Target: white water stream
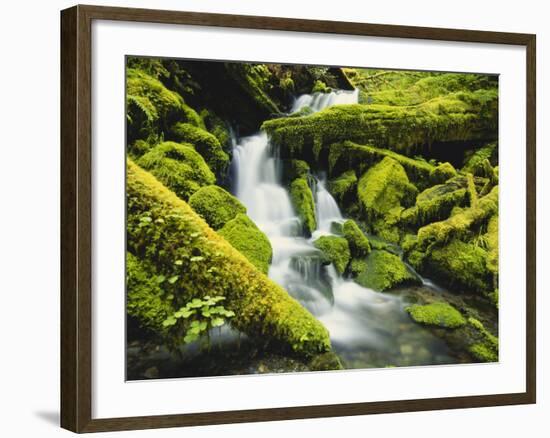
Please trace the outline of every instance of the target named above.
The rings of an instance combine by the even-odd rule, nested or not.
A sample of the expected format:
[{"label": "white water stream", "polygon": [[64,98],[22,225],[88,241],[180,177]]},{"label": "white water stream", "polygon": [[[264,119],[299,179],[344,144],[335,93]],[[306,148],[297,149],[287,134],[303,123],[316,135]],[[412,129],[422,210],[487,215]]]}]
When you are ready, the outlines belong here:
[{"label": "white water stream", "polygon": [[[236,142],[233,152],[234,193],[247,208],[248,215],[268,237],[273,249],[273,257],[268,276],[282,286],[326,326],[329,331],[334,350],[345,360],[347,368],[359,368],[371,366],[435,364],[453,362],[444,343],[427,331],[413,323],[403,310],[404,304],[400,295],[379,293],[360,286],[351,280],[340,277],[332,265],[322,266],[320,252],[314,247],[313,241],[322,235],[332,235],[331,224],[345,220],[336,202],[325,187],[325,181],[315,176],[313,187],[318,227],[309,239],[303,235],[300,221],[293,208],[288,191],[282,183],[281,172],[282,163],[271,146],[267,135],[262,132],[252,136],[243,138]],[[356,90],[333,92],[326,94],[303,95],[297,98],[291,112],[297,112],[308,105],[315,113],[330,106],[357,103],[358,95]]]}]

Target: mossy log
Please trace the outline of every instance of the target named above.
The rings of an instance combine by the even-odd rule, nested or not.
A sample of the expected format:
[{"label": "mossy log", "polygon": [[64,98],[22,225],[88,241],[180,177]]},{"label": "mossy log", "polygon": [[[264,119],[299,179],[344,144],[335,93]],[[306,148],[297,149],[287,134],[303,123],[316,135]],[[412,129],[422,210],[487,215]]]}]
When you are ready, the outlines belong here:
[{"label": "mossy log", "polygon": [[293,205],[301,221],[303,227],[306,234],[310,235],[317,227],[315,212],[315,205],[312,192],[305,177],[300,177],[291,182],[290,189],[290,194]]},{"label": "mossy log", "polygon": [[328,333],[324,326],[282,288],[270,280],[222,237],[215,232],[182,200],[160,183],[154,176],[128,160],[127,175],[127,204],[128,208],[127,233],[128,251],[138,259],[155,265],[156,274],[170,280],[161,285],[174,311],[183,306],[194,297],[221,295],[226,297],[225,307],[236,314],[230,324],[254,338],[260,338],[280,347],[304,356],[311,356],[330,350],[330,342]]}]

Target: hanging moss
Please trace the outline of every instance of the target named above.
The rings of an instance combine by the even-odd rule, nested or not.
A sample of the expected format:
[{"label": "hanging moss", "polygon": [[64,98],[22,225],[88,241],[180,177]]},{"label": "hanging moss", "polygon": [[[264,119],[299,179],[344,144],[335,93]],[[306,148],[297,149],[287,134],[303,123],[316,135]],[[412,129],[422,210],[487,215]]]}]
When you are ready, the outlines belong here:
[{"label": "hanging moss", "polygon": [[290,186],[290,194],[293,205],[300,218],[306,234],[310,235],[316,228],[315,206],[312,192],[307,182],[306,178],[301,177],[294,180]]},{"label": "hanging moss", "polygon": [[305,161],[293,159],[286,162],[287,165],[285,169],[285,176],[287,181],[292,181],[298,178],[307,178],[310,172],[309,165]]},{"label": "hanging moss", "polygon": [[382,250],[373,250],[370,254],[367,260],[367,268],[359,274],[355,281],[362,286],[378,291],[385,291],[399,286],[419,284],[420,280],[414,275],[410,271],[398,256]]},{"label": "hanging moss", "polygon": [[450,163],[446,162],[439,165],[432,170],[430,174],[430,179],[433,184],[440,184],[445,182],[451,178],[457,176],[457,172],[455,168]]},{"label": "hanging moss", "polygon": [[180,144],[173,142],[164,142],[154,147],[140,158],[137,163],[144,168],[149,171],[164,184],[172,190],[180,197],[185,200],[203,186],[210,185],[215,183],[216,178],[200,154],[198,154],[192,146],[188,144]]},{"label": "hanging moss", "polygon": [[351,257],[350,250],[347,240],[343,237],[331,236],[322,236],[314,241],[314,246],[323,252],[323,253],[334,266],[339,274],[343,274],[345,271]]},{"label": "hanging moss", "polygon": [[414,321],[422,324],[431,325],[453,329],[460,327],[466,324],[466,320],[459,311],[449,304],[442,302],[436,302],[425,305],[413,305],[406,308],[406,310],[410,315]]},{"label": "hanging moss", "polygon": [[331,349],[327,330],[304,308],[281,288],[254,267],[249,261],[208,226],[188,205],[163,186],[157,179],[128,160],[127,175],[127,249],[140,260],[154,264],[158,275],[162,275],[167,279],[166,286],[174,312],[195,297],[212,296],[226,296],[224,306],[237,314],[231,321],[231,325],[252,337],[268,341],[274,346],[306,356],[313,356]]},{"label": "hanging moss", "polygon": [[434,276],[442,278],[446,283],[454,287],[466,288],[468,290],[482,292],[492,290],[492,284],[490,276],[486,266],[487,251],[481,247],[455,239],[445,246],[432,249],[426,260],[427,265],[424,271],[429,272]]},{"label": "hanging moss", "polygon": [[365,219],[374,232],[392,243],[398,243],[400,239],[400,231],[398,225],[403,207],[414,203],[417,191],[414,185],[410,183],[402,166],[392,158],[387,157],[373,167],[360,178],[358,185],[358,196],[361,208]]},{"label": "hanging moss", "polygon": [[203,129],[199,128],[188,123],[176,123],[171,129],[170,138],[178,142],[192,144],[197,152],[202,156],[212,171],[217,175],[221,176],[225,175],[229,162],[229,157],[227,153],[223,151],[222,147],[216,137]]},{"label": "hanging moss", "polygon": [[367,256],[371,249],[368,238],[364,234],[358,226],[355,221],[351,220],[347,220],[343,225],[342,231],[344,237],[348,242],[351,254],[355,258],[359,258]]},{"label": "hanging moss", "polygon": [[168,132],[170,127],[177,122],[183,121],[199,127],[204,127],[202,121],[197,113],[187,105],[179,94],[169,90],[157,79],[137,69],[129,68],[126,71],[126,96],[128,131],[128,143],[132,143],[136,138],[146,139],[152,136],[160,138],[162,134]]},{"label": "hanging moss", "polygon": [[217,230],[224,226],[229,221],[236,217],[240,213],[246,213],[246,208],[238,199],[222,188],[214,185],[202,187],[189,198],[189,204],[213,229]]}]

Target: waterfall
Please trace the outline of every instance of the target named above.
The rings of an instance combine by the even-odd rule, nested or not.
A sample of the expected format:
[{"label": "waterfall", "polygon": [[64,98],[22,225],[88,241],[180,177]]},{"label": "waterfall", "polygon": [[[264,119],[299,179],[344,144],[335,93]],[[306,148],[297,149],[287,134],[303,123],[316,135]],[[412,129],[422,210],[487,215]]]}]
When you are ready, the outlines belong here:
[{"label": "waterfall", "polygon": [[[419,337],[422,346],[428,345],[433,354],[438,354],[448,361],[442,341],[415,325],[405,313],[402,299],[397,295],[381,294],[365,288],[352,281],[339,276],[332,265],[325,265],[324,257],[313,243],[319,236],[333,234],[333,223],[341,223],[345,220],[336,202],[327,189],[325,176],[313,177],[312,189],[315,203],[317,227],[310,238],[304,236],[300,220],[294,209],[288,192],[282,181],[280,162],[265,133],[261,132],[253,136],[242,138],[234,142],[232,169],[234,185],[233,192],[246,207],[248,215],[268,237],[273,249],[273,258],[268,274],[270,278],[284,288],[325,325],[329,331],[334,350],[345,359],[351,368],[371,366],[376,357],[386,365],[400,356],[398,340],[401,330],[409,338],[414,335]],[[333,105],[352,104],[357,103],[358,91],[337,91],[329,93],[318,93],[297,97],[290,112],[296,112],[309,106],[315,113]]]}]

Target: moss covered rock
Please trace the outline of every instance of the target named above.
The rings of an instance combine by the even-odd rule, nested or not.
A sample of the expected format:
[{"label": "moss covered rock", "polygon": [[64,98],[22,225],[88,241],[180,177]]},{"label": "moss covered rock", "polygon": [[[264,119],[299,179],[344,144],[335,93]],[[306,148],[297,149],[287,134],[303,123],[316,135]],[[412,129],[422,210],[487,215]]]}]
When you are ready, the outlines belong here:
[{"label": "moss covered rock", "polygon": [[323,252],[326,257],[334,266],[339,274],[343,274],[345,271],[351,257],[350,250],[347,240],[343,237],[331,236],[322,236],[318,239],[314,241],[314,246]]},{"label": "moss covered rock", "polygon": [[373,250],[368,257],[366,269],[359,274],[355,280],[359,284],[365,287],[378,291],[385,291],[399,286],[408,285],[420,284],[420,280],[412,273],[398,256],[382,250]]},{"label": "moss covered rock", "polygon": [[410,183],[403,167],[394,159],[387,157],[373,167],[360,178],[358,185],[358,195],[361,208],[365,219],[374,232],[392,243],[398,243],[400,239],[400,231],[397,225],[404,207],[413,204],[417,193],[415,186]]},{"label": "moss covered rock", "polygon": [[126,72],[127,86],[126,94],[128,137],[128,144],[139,138],[146,139],[152,136],[159,138],[162,133],[167,133],[172,125],[177,122],[183,121],[193,125],[203,127],[202,120],[194,110],[186,104],[179,94],[166,88],[159,80],[139,69],[128,68]]},{"label": "moss covered rock", "polygon": [[336,200],[340,206],[348,209],[350,205],[355,202],[357,194],[357,177],[354,170],[350,170],[343,173],[336,178],[329,180],[328,185],[328,190]]},{"label": "moss covered rock", "polygon": [[466,320],[459,311],[449,304],[442,302],[436,302],[425,305],[413,305],[406,308],[406,310],[410,315],[414,321],[423,324],[436,326],[453,329],[460,327],[466,324]]},{"label": "moss covered rock", "polygon": [[[227,297],[223,305],[237,315],[231,319],[232,326],[254,338],[260,338],[283,350],[292,351],[302,356],[312,356],[331,350],[327,329],[282,288],[270,280],[238,251],[208,226],[187,204],[164,186],[151,174],[143,170],[128,159],[127,176],[127,248],[137,259],[154,265],[158,276],[162,276],[167,280],[163,287],[166,298],[175,312],[193,298],[207,295]],[[163,328],[157,328],[160,334]],[[142,319],[138,311],[137,317]]]},{"label": "moss covered rock", "polygon": [[451,178],[457,176],[457,172],[455,168],[450,163],[446,162],[441,164],[434,168],[430,174],[430,180],[435,184],[440,184],[445,182]]},{"label": "moss covered rock", "polygon": [[226,223],[234,218],[240,213],[246,213],[246,207],[235,197],[221,187],[213,185],[203,187],[194,193],[189,199],[189,204],[213,229],[217,230],[223,227]]},{"label": "moss covered rock", "polygon": [[498,338],[489,332],[480,321],[472,317],[468,318],[469,326],[474,329],[476,333],[473,337],[471,345],[469,347],[469,351],[475,359],[481,362],[497,362],[499,358],[499,342]]},{"label": "moss covered rock", "polygon": [[255,224],[255,223],[244,214],[238,214],[235,218],[229,221],[219,230],[219,234],[225,238],[231,245],[244,255],[255,267],[265,274],[267,274],[272,257],[272,248],[268,238]]},{"label": "moss covered rock", "polygon": [[333,351],[328,353],[324,353],[316,356],[310,361],[309,366],[310,371],[321,371],[340,370],[344,369],[339,357]]},{"label": "moss covered rock", "polygon": [[290,186],[290,194],[293,205],[301,221],[307,235],[310,235],[317,227],[316,222],[314,198],[306,178],[302,177],[294,180]]},{"label": "moss covered rock", "polygon": [[173,142],[164,142],[154,147],[138,159],[137,163],[144,168],[149,171],[164,184],[178,195],[182,199],[186,200],[195,192],[204,186],[214,184],[217,179],[206,163],[201,155],[189,144],[181,144]]},{"label": "moss covered rock", "polygon": [[194,126],[189,123],[177,123],[171,128],[170,137],[177,142],[192,144],[197,152],[202,156],[212,171],[217,175],[224,176],[229,163],[229,156],[223,149],[217,138],[212,134],[201,128]]},{"label": "moss covered rock", "polygon": [[309,165],[303,160],[292,159],[290,160],[285,160],[284,173],[284,179],[287,183],[292,181],[298,178],[307,178],[309,174],[310,170]]},{"label": "moss covered rock", "polygon": [[343,225],[342,230],[344,238],[348,241],[349,246],[352,258],[359,258],[367,256],[371,249],[368,238],[364,234],[354,220],[347,220]]}]

